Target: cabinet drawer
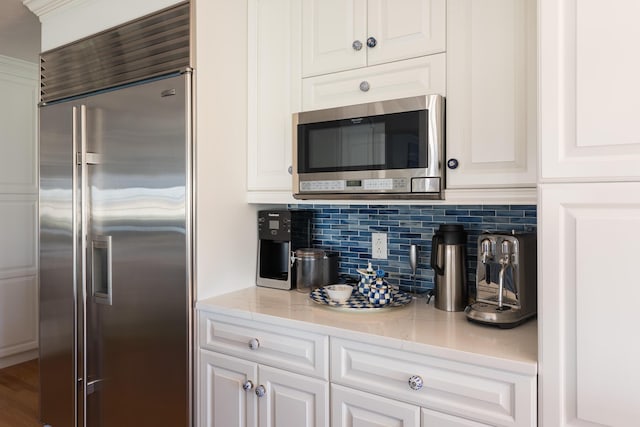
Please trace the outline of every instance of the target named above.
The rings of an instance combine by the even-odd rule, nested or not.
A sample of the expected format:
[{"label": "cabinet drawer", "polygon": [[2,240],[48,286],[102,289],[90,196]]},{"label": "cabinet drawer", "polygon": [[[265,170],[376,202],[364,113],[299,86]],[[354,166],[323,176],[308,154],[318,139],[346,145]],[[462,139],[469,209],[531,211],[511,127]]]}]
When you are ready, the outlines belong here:
[{"label": "cabinet drawer", "polygon": [[[328,379],[328,336],[316,334],[290,328],[286,328],[254,321],[204,312],[200,312],[199,321],[199,344],[201,348],[212,350],[275,367],[279,367],[289,371],[324,379]],[[250,347],[250,343],[256,344],[254,349]]]},{"label": "cabinet drawer", "polygon": [[[392,99],[435,93],[445,95],[446,87],[446,76],[445,53],[359,69],[303,79],[302,88],[302,107],[304,111]],[[360,87],[363,82],[367,83],[369,87],[367,91],[363,91]]]},{"label": "cabinet drawer", "polygon": [[[498,426],[535,426],[536,378],[484,367],[456,362],[440,358],[342,339],[331,339],[331,381],[406,402],[413,403],[426,408]],[[413,376],[419,376],[424,384],[420,390],[413,390],[409,385],[409,379]]]}]

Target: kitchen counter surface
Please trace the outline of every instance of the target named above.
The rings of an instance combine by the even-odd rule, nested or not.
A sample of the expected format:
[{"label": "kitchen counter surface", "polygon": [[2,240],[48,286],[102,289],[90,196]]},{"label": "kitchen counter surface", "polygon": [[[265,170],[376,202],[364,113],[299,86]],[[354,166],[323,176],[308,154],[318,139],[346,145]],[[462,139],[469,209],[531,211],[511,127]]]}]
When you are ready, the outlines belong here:
[{"label": "kitchen counter surface", "polygon": [[433,308],[433,301],[428,306],[423,298],[415,299],[405,307],[369,312],[351,312],[333,309],[313,302],[306,293],[256,287],[252,287],[200,301],[195,306],[199,310],[228,315],[283,326],[287,326],[349,339],[353,339],[408,351],[506,370],[527,375],[537,375],[537,321],[532,320],[512,329],[502,329],[470,323],[462,312],[446,312]]}]

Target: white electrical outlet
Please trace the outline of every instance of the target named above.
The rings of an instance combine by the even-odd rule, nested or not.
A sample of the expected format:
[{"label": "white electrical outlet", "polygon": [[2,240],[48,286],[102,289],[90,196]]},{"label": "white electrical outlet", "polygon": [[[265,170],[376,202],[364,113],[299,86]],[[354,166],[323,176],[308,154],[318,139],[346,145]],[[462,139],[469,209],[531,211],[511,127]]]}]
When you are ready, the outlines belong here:
[{"label": "white electrical outlet", "polygon": [[387,233],[372,233],[371,237],[372,249],[372,258],[377,259],[387,259]]}]

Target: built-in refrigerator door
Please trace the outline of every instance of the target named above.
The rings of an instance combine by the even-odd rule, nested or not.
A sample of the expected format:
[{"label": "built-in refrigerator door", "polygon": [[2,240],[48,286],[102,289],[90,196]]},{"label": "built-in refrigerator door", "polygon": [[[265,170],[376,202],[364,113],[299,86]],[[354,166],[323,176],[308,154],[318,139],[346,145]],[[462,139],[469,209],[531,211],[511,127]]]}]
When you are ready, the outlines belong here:
[{"label": "built-in refrigerator door", "polygon": [[190,251],[190,74],[184,74],[99,94],[83,100],[85,140],[82,170],[85,199],[87,242],[86,318],[87,378],[86,418],[88,427],[157,426],[188,426],[190,422],[190,328],[191,318]]},{"label": "built-in refrigerator door", "polygon": [[39,342],[40,398],[40,418],[42,422],[54,426],[75,426],[76,418],[77,381],[76,370],[76,311],[77,293],[74,258],[77,242],[77,219],[73,208],[75,200],[73,191],[74,179],[74,152],[73,145],[79,137],[79,128],[75,128],[78,111],[69,103],[64,103],[40,108],[40,166],[39,219],[40,229]]}]

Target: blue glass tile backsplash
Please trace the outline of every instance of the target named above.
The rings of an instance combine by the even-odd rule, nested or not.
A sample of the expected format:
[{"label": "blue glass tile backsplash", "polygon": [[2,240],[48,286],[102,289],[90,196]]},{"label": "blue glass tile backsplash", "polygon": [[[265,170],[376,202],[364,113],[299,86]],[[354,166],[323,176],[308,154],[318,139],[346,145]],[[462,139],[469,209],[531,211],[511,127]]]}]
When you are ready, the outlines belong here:
[{"label": "blue glass tile backsplash", "polygon": [[[365,267],[370,259],[375,269],[382,268],[387,274],[387,281],[406,290],[421,292],[434,288],[434,274],[429,265],[431,250],[431,238],[441,223],[457,223],[463,225],[468,234],[467,247],[467,278],[469,287],[475,283],[478,235],[484,231],[518,231],[535,232],[537,224],[537,210],[536,205],[340,205],[317,204],[313,205],[290,205],[291,208],[310,209],[314,210],[313,221],[313,247],[339,252],[340,261],[339,274],[357,275],[356,268]],[[387,232],[388,260],[371,259],[371,232]],[[408,249],[410,244],[416,244],[420,248],[415,286],[410,278],[411,270],[409,266]]]}]

